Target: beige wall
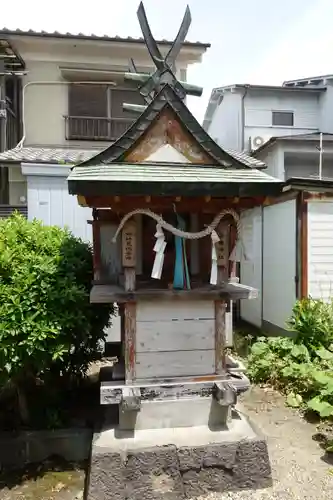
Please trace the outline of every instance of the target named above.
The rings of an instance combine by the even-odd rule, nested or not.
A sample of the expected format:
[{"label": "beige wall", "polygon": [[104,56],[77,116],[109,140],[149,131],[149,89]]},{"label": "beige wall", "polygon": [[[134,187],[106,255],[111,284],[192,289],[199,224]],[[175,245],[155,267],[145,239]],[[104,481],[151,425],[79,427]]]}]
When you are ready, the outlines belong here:
[{"label": "beige wall", "polygon": [[[14,37],[12,42],[26,63],[27,74],[23,78],[24,104],[23,108],[25,136],[24,145],[65,145],[70,143],[65,138],[65,117],[68,107],[68,85],[64,76],[68,77],[69,70],[77,69],[94,70],[86,74],[88,80],[99,80],[103,71],[103,80],[107,79],[114,80],[114,71],[128,71],[130,57],[133,58],[139,70],[150,71],[154,69],[146,47],[142,44],[117,44],[112,47],[111,43],[68,40],[33,39],[26,37]],[[177,77],[186,77],[187,64],[200,61],[203,49],[184,49],[178,58]],[[104,147],[105,143],[92,143],[73,141],[75,145],[87,147],[91,145]],[[71,77],[72,82],[78,73],[72,72]],[[82,81],[82,73],[77,78]]]}]

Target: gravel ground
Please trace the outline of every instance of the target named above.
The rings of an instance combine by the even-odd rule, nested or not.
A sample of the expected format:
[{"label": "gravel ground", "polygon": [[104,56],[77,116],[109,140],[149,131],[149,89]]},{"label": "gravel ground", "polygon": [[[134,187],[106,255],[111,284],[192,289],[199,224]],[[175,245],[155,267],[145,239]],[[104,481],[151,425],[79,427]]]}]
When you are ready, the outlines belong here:
[{"label": "gravel ground", "polygon": [[318,443],[314,441],[312,437],[316,432],[316,426],[304,421],[297,413],[284,405],[284,398],[273,390],[254,387],[243,397],[241,404],[243,410],[262,431],[267,439],[271,461],[274,484],[272,488],[254,491],[243,491],[221,494],[211,494],[205,497],[205,500],[293,500],[333,500],[333,461],[329,463]]}]

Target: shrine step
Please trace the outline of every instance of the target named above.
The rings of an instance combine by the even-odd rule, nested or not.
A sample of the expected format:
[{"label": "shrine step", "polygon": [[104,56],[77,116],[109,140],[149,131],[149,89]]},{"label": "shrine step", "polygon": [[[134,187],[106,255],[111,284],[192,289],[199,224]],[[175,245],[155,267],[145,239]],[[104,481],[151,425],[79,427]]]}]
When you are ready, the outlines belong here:
[{"label": "shrine step", "polygon": [[93,440],[89,480],[87,484],[87,500],[98,500],[102,498],[106,500],[180,500],[205,495],[210,492],[223,492],[241,489],[256,489],[271,486],[271,469],[265,440],[256,433],[248,421],[241,415],[229,424],[227,429],[219,432],[213,431],[206,426],[174,429],[157,429],[128,432],[115,428],[96,433]]}]

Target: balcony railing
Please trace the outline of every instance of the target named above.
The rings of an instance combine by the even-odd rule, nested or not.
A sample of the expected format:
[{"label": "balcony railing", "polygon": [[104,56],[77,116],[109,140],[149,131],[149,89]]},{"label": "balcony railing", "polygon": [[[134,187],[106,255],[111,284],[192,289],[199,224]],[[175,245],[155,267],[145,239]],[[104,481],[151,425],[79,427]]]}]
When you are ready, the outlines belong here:
[{"label": "balcony railing", "polygon": [[116,118],[94,117],[70,116],[65,116],[66,130],[66,140],[85,140],[108,141],[113,141],[119,138],[130,126],[134,120],[133,118]]},{"label": "balcony railing", "polygon": [[0,205],[0,218],[6,218],[16,211],[17,211],[23,215],[23,216],[27,217],[28,213],[27,206],[19,205]]}]

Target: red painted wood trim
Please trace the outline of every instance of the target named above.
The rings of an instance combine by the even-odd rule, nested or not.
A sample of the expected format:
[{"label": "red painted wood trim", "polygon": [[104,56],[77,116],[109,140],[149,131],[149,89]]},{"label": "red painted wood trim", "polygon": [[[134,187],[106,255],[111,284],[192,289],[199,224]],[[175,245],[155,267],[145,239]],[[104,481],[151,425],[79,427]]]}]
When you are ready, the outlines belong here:
[{"label": "red painted wood trim", "polygon": [[306,202],[304,193],[302,192],[300,202],[300,227],[301,263],[301,277],[300,298],[304,298],[308,297],[308,206]]}]

